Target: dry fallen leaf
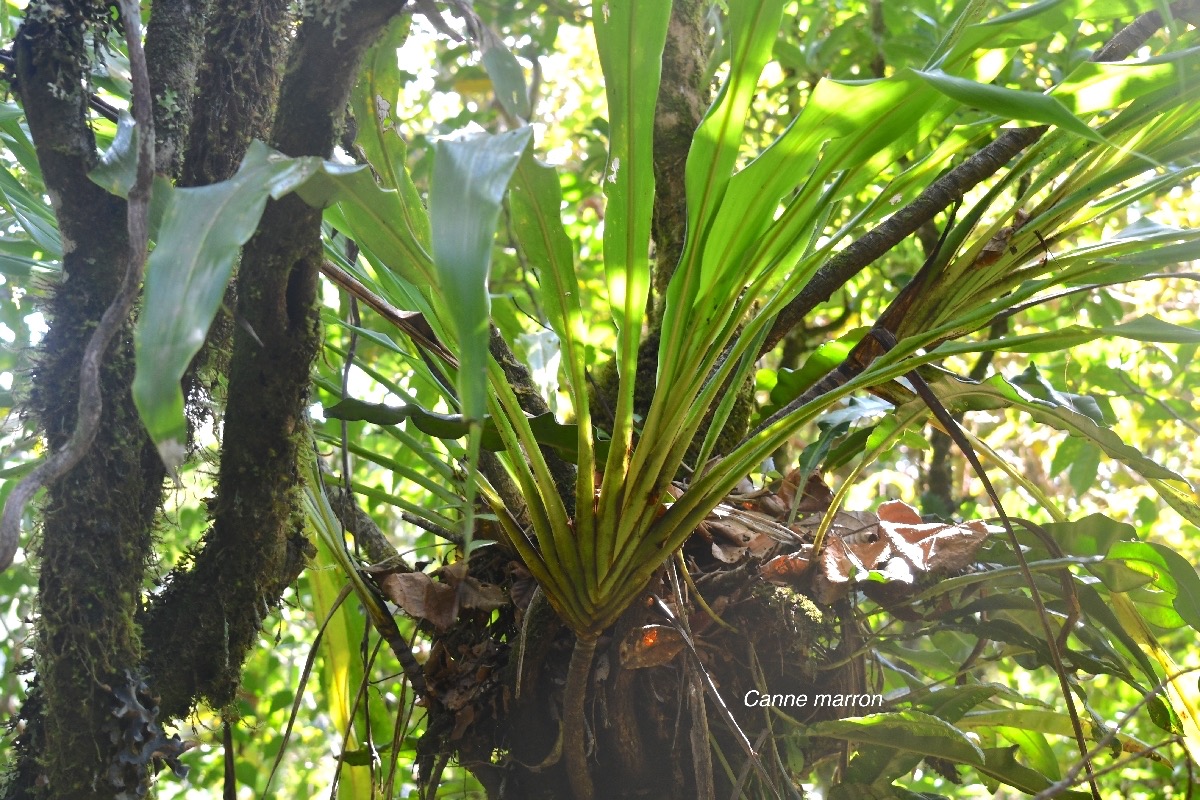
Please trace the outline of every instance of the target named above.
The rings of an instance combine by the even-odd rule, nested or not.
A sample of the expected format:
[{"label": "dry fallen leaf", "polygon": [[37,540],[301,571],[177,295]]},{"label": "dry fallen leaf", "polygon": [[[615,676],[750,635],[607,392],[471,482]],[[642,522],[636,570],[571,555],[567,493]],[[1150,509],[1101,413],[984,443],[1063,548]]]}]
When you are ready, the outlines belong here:
[{"label": "dry fallen leaf", "polygon": [[813,590],[819,601],[828,603],[845,595],[852,578],[865,579],[872,570],[889,582],[912,583],[921,573],[947,573],[962,569],[972,563],[988,534],[987,526],[975,521],[959,525],[923,522],[918,511],[903,502],[890,501],[881,505],[873,522],[866,512],[846,512],[848,519],[836,520],[819,559],[820,567],[812,577]]},{"label": "dry fallen leaf", "polygon": [[621,666],[627,669],[639,669],[663,665],[672,660],[684,647],[683,638],[675,628],[666,625],[650,624],[634,630],[621,642],[618,650]]},{"label": "dry fallen leaf", "polygon": [[773,583],[794,585],[808,570],[812,563],[808,556],[797,553],[779,555],[764,563],[759,573],[763,579]]},{"label": "dry fallen leaf", "polygon": [[454,588],[446,584],[434,582],[429,575],[421,572],[408,573],[386,575],[378,580],[378,585],[387,598],[393,601],[407,614],[415,618],[426,620],[440,630],[445,630],[457,619],[456,592]]}]

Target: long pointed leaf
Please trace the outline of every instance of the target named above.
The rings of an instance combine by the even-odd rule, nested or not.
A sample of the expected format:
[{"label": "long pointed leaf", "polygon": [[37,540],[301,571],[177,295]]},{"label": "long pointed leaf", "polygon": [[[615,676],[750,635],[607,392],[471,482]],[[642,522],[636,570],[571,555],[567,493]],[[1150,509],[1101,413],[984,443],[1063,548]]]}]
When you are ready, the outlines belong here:
[{"label": "long pointed leaf", "polygon": [[240,247],[252,236],[269,196],[307,179],[320,170],[323,162],[318,158],[286,159],[257,141],[251,145],[237,174],[230,180],[209,186],[173,190],[163,222],[158,245],[147,261],[144,307],[135,332],[136,375],[132,389],[139,412],[166,465],[172,469],[182,461],[186,431],[180,380],[193,356],[199,351],[219,307]]},{"label": "long pointed leaf", "polygon": [[487,284],[491,260],[491,252],[502,199],[518,159],[529,143],[532,129],[523,128],[497,135],[478,134],[456,139],[442,139],[437,142],[430,199],[433,251],[440,291],[453,314],[460,354],[458,386],[463,413],[469,420],[478,421],[484,417],[487,392],[486,368],[490,318],[490,298]]}]

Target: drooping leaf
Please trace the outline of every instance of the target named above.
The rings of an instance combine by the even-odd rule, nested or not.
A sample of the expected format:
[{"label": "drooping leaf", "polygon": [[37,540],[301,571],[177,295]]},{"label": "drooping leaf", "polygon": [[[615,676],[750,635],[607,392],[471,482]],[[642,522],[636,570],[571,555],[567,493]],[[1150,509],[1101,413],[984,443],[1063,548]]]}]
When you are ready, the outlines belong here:
[{"label": "drooping leaf", "polygon": [[806,735],[831,738],[896,749],[950,760],[962,764],[981,765],[984,761],[984,753],[965,733],[942,719],[920,711],[904,711],[874,714],[860,717],[820,722],[806,727]]},{"label": "drooping leaf", "polygon": [[1148,577],[1150,584],[1168,595],[1172,606],[1184,622],[1200,632],[1200,579],[1194,566],[1171,548],[1156,542],[1132,542],[1122,541],[1114,544],[1108,553],[1108,560],[1119,561],[1127,567]]},{"label": "drooping leaf", "polygon": [[1098,425],[1094,419],[1066,405],[1035,397],[997,374],[983,383],[969,383],[951,379],[938,380],[933,387],[944,406],[956,412],[1007,407],[1019,408],[1036,421],[1080,437],[1095,445],[1108,456],[1120,461],[1151,480],[1151,485],[1164,494],[1160,486],[1187,485],[1183,478],[1144,455],[1136,449],[1124,443],[1114,430]]},{"label": "drooping leaf", "polygon": [[482,420],[486,408],[487,386],[486,368],[491,305],[487,281],[491,262],[491,251],[502,200],[518,159],[529,143],[533,129],[527,127],[495,135],[479,134],[453,139],[441,139],[437,143],[430,199],[433,255],[438,277],[438,287],[448,307],[454,309],[453,323],[456,328],[460,362],[458,378],[459,397],[464,415],[471,420]]},{"label": "drooping leaf", "polygon": [[482,62],[493,85],[498,100],[508,113],[522,120],[528,120],[531,116],[530,99],[524,76],[524,72],[519,62],[500,37],[490,27],[484,26],[479,44],[482,56]]},{"label": "drooping leaf", "polygon": [[776,384],[770,394],[770,408],[763,411],[767,414],[787,404],[843,362],[850,352],[866,333],[868,329],[860,328],[849,332],[835,340],[822,343],[808,357],[803,365],[798,369],[793,370],[784,368],[779,370]]},{"label": "drooping leaf", "polygon": [[11,212],[31,239],[43,249],[48,260],[62,258],[62,244],[53,213],[47,205],[37,200],[25,187],[21,185],[7,168],[0,168],[0,203]]},{"label": "drooping leaf", "polygon": [[913,71],[923,80],[943,94],[965,105],[983,110],[1011,120],[1024,121],[1058,126],[1083,138],[1100,143],[1107,143],[1106,139],[1073,114],[1055,97],[1035,92],[1022,91],[960,78],[936,69],[925,71]]},{"label": "drooping leaf", "polygon": [[102,154],[98,165],[89,172],[89,178],[98,185],[115,195],[126,198],[136,178],[137,160],[137,145],[138,133],[132,116],[123,110],[118,121],[117,132],[109,148]]},{"label": "drooping leaf", "polygon": [[1142,60],[1110,63],[1087,60],[1076,66],[1050,93],[1060,99],[1067,108],[1075,114],[1086,114],[1112,109],[1148,93],[1170,86],[1178,81],[1194,80],[1200,49],[1194,47],[1162,56]]},{"label": "drooping leaf", "polygon": [[[985,759],[983,765],[974,765],[980,773],[1030,794],[1035,794],[1049,787],[1052,782],[1047,776],[1016,761],[1014,754],[1016,747],[1006,748],[987,748],[983,751]],[[1072,800],[1086,800],[1092,796],[1088,793],[1075,790],[1066,790],[1054,795]]]},{"label": "drooping leaf", "polygon": [[136,375],[132,389],[139,412],[166,465],[172,470],[182,461],[186,432],[180,381],[188,364],[201,347],[219,307],[240,247],[248,240],[256,228],[268,197],[291,189],[320,170],[323,162],[318,158],[288,159],[257,142],[252,143],[238,171],[231,180],[207,186],[174,190],[169,197],[158,244],[146,262],[145,302],[135,333]]},{"label": "drooping leaf", "polygon": [[[383,426],[396,425],[408,419],[422,432],[435,438],[450,440],[459,439],[469,435],[470,423],[464,416],[443,414],[429,411],[414,403],[397,406],[369,403],[349,398],[323,409],[327,418],[351,421],[364,421]],[[565,459],[573,463],[577,455],[577,425],[558,423],[551,412],[529,419],[528,423],[539,444],[551,447]],[[492,418],[484,416],[482,430],[482,447],[494,451],[505,450],[505,444]],[[602,441],[597,443],[597,449],[603,453],[608,449]]]},{"label": "drooping leaf", "polygon": [[1123,593],[1111,593],[1111,603],[1114,613],[1128,634],[1138,645],[1158,666],[1165,679],[1165,694],[1171,709],[1177,719],[1184,746],[1191,758],[1200,760],[1200,691],[1194,674],[1184,675],[1178,664],[1162,646],[1146,624],[1135,602]]},{"label": "drooping leaf", "polygon": [[[1007,708],[1001,709],[973,711],[958,721],[958,726],[965,730],[998,729],[1008,738],[1011,731],[1015,739],[1017,731],[1061,737],[1065,739],[1073,738],[1074,733],[1070,716],[1061,711],[1037,708]],[[1156,761],[1164,760],[1163,756],[1151,750],[1148,744],[1125,732],[1116,732],[1115,739],[1122,751],[1132,754],[1145,754],[1148,759]],[[1094,742],[1108,733],[1087,716],[1080,719],[1086,737]],[[1054,777],[1054,770],[1047,761],[1045,768],[1034,766],[1041,772],[1049,777]],[[1022,748],[1023,753],[1030,759],[1029,751]]]},{"label": "drooping leaf", "polygon": [[[894,780],[911,772],[922,760],[923,754],[881,747],[859,752],[849,766],[845,779],[846,783],[877,784]],[[968,684],[934,691],[920,701],[913,703],[916,709],[930,714],[951,724],[955,724],[966,712],[996,695],[1003,688],[995,684]]]}]

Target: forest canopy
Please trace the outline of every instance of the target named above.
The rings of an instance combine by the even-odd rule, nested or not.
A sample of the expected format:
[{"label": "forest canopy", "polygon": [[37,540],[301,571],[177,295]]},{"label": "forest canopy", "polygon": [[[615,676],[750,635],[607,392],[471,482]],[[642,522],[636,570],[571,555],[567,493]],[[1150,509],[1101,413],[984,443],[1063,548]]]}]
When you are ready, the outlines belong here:
[{"label": "forest canopy", "polygon": [[267,797],[707,798],[1190,797],[1200,761],[1200,498],[1197,494],[1200,199],[1200,2],[1153,0],[605,0],[601,3],[439,0],[9,0],[0,11],[0,388],[0,694],[0,798]]}]

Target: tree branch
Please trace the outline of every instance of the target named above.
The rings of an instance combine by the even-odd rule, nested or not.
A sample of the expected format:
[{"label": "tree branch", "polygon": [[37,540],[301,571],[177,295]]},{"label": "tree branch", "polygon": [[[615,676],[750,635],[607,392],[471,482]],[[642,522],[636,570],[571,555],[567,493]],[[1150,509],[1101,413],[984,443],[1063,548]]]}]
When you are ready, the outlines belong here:
[{"label": "tree branch", "polygon": [[199,57],[202,51],[204,26],[207,10],[208,0],[155,0],[151,7],[147,28],[145,50],[149,73],[156,137],[155,165],[160,174],[177,177],[181,171],[184,148],[191,122]]},{"label": "tree branch", "polygon": [[[269,204],[257,231],[245,247],[237,282],[240,315],[254,333],[235,332],[213,526],[190,571],[176,575],[145,621],[151,674],[173,673],[171,682],[158,684],[164,715],[181,717],[201,695],[218,707],[231,701],[239,682],[242,662],[256,639],[265,614],[303,567],[310,550],[299,515],[297,457],[307,438],[305,419],[312,363],[320,346],[317,288],[323,256],[320,211],[291,196]],[[403,4],[384,0],[363,0],[346,4],[321,4],[302,23],[285,74],[272,136],[276,148],[289,156],[330,156],[363,52]]]},{"label": "tree branch", "polygon": [[831,258],[825,265],[818,269],[793,300],[782,309],[759,352],[760,356],[772,350],[792,328],[799,324],[816,306],[830,298],[835,291],[926,223],[972,188],[998,172],[1014,157],[1039,139],[1049,128],[1045,126],[1007,130],[991,143],[933,182],[913,201]]},{"label": "tree branch", "polygon": [[[143,210],[152,167],[149,154],[142,157],[131,213],[134,235],[127,230],[126,203],[90,181],[87,175],[96,162],[96,147],[88,123],[89,97],[84,90],[91,36],[101,40],[113,24],[106,5],[81,1],[30,5],[13,46],[17,82],[46,188],[53,204],[63,245],[63,277],[45,309],[54,322],[37,353],[28,403],[54,452],[75,451],[65,471],[48,489],[42,517],[37,658],[38,687],[21,712],[30,732],[13,774],[20,776],[6,787],[6,797],[28,797],[36,787],[23,779],[50,780],[58,797],[111,795],[116,792],[104,779],[115,749],[102,723],[111,719],[112,694],[103,689],[137,668],[141,652],[133,616],[141,592],[144,567],[152,555],[150,528],[160,497],[163,470],[129,396],[134,364],[125,318],[139,282],[140,259],[144,254]],[[137,30],[131,31],[136,110],[150,147],[149,92],[137,58]]]},{"label": "tree branch", "polygon": [[212,0],[204,53],[196,80],[196,98],[187,141],[180,186],[201,186],[225,180],[233,175],[252,139],[267,139],[279,91],[281,70],[289,42],[288,29],[291,21],[286,0]]},{"label": "tree branch", "polygon": [[[988,145],[936,180],[913,201],[831,258],[781,311],[759,352],[760,356],[770,352],[789,331],[803,320],[817,305],[828,300],[835,291],[942,211],[963,194],[997,173],[1013,158],[1040,139],[1048,126],[1006,130]],[[1143,14],[1119,32],[1092,56],[1093,61],[1116,61],[1128,57],[1162,26],[1164,20],[1157,10]],[[1171,6],[1175,13],[1195,11],[1200,5],[1196,0],[1185,0]]]},{"label": "tree branch", "polygon": [[687,157],[693,137],[709,105],[705,22],[710,4],[699,0],[675,0],[672,6],[662,61],[662,74],[655,112],[653,163],[655,178],[655,195],[652,228],[655,247],[655,262],[651,303],[651,329],[658,329],[668,284],[681,256],[687,228],[687,216],[685,170]]}]

